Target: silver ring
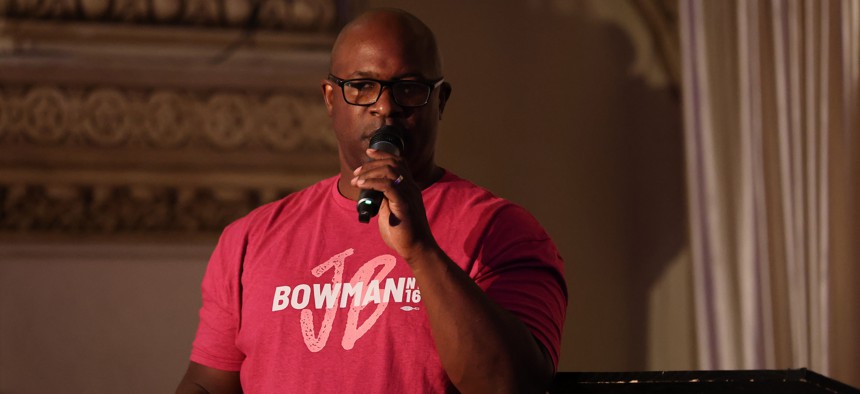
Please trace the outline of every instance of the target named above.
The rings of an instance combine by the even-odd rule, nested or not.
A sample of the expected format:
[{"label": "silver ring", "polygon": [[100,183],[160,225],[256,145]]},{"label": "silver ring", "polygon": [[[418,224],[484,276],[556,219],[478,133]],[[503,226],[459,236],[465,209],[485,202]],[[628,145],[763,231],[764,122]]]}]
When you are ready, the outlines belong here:
[{"label": "silver ring", "polygon": [[394,185],[398,185],[402,182],[404,178],[403,175],[399,175],[393,182]]}]

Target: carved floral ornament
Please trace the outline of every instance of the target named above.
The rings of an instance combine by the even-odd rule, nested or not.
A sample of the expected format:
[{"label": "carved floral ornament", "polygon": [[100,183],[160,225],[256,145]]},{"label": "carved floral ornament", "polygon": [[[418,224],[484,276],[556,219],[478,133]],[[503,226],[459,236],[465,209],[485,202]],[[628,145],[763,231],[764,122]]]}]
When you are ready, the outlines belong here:
[{"label": "carved floral ornament", "polygon": [[[209,93],[177,90],[141,90],[104,87],[90,89],[40,85],[28,87],[0,86],[0,150],[26,145],[35,149],[52,148],[96,154],[105,148],[117,151],[133,148],[154,152],[180,150],[192,155],[206,151],[235,152],[247,157],[263,150],[288,154],[332,156],[337,148],[322,101],[317,95],[285,92],[262,94],[218,91]],[[78,180],[63,181],[64,176],[48,178],[21,176],[29,171],[27,165],[11,163],[12,167],[0,168],[0,234],[94,234],[107,235],[136,234],[150,236],[169,234],[211,234],[219,232],[228,223],[261,204],[281,197],[306,185],[315,172],[306,173],[280,168],[284,175],[298,175],[297,179],[275,178],[265,183],[223,183],[216,174],[211,181],[191,181],[178,174],[160,173],[155,180],[142,182],[133,178],[106,180],[97,175],[80,178],[73,166],[55,170]],[[15,175],[6,180],[2,173]]]},{"label": "carved floral ornament", "polygon": [[[218,233],[228,223],[257,206],[290,193],[336,171],[336,144],[322,98],[304,82],[324,71],[328,59],[317,55],[327,52],[342,15],[335,0],[0,0],[0,236],[91,235],[189,236]],[[237,31],[264,30],[260,43],[229,63],[209,63],[212,48],[233,47]],[[201,71],[192,81],[183,81],[189,61]],[[275,77],[280,84],[261,83],[269,70],[287,70]],[[186,35],[187,40],[164,39],[166,33]],[[163,30],[160,26],[177,26],[181,29]]]},{"label": "carved floral ornament", "polygon": [[[115,88],[75,89],[44,85],[25,88],[0,87],[0,148],[12,149],[16,146],[50,147],[98,153],[98,148],[117,150],[146,147],[151,152],[180,149],[191,154],[207,150],[234,151],[247,156],[260,149],[307,154],[310,150],[331,156],[336,149],[325,110],[318,96],[283,93],[263,95],[223,92],[209,94],[169,90],[142,91]],[[216,175],[213,181],[191,181],[178,174],[164,173],[149,181],[94,177],[48,178],[17,176],[6,178],[2,174],[16,174],[14,161],[11,168],[0,167],[0,234],[95,234],[108,235],[211,234],[219,232],[224,226],[255,207],[283,196],[306,185],[308,181],[300,176],[294,180],[275,178],[265,183],[222,183]],[[75,167],[56,169],[64,174],[75,175]]]},{"label": "carved floral ornament", "polygon": [[257,188],[172,186],[147,184],[124,185],[72,184],[0,183],[0,233],[31,234],[163,234],[218,233],[229,223],[259,205],[290,193],[296,189],[286,188],[261,190]]},{"label": "carved floral ornament", "polygon": [[668,88],[675,96],[679,97],[681,78],[678,0],[532,0],[527,3],[532,7],[549,9],[562,15],[585,14],[604,22],[617,26],[623,30],[634,50],[634,58],[629,70],[631,76],[642,78],[649,85],[655,88]]},{"label": "carved floral ornament", "polygon": [[0,17],[23,19],[51,19],[152,24],[195,25],[231,27],[250,27],[271,30],[310,31],[331,31],[337,28],[337,9],[335,1],[331,0],[0,0]]},{"label": "carved floral ornament", "polygon": [[315,95],[282,93],[258,94],[219,92],[208,94],[170,90],[141,91],[115,88],[75,89],[53,86],[39,86],[17,89],[0,86],[0,142],[20,144],[105,147],[146,146],[155,149],[193,147],[222,150],[235,150],[253,147],[263,147],[269,150],[287,152],[298,150],[335,151],[336,143],[329,129],[329,121],[320,98]]}]

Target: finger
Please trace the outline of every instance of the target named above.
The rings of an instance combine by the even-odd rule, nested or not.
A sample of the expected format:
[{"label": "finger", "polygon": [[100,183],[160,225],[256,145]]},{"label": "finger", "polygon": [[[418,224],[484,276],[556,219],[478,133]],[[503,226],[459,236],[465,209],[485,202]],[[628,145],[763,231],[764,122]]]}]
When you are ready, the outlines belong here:
[{"label": "finger", "polygon": [[390,203],[387,199],[383,201],[379,212],[388,212],[388,227],[395,227],[402,223],[402,219],[398,217],[396,213],[392,212]]},{"label": "finger", "polygon": [[399,184],[406,178],[402,174],[401,170],[395,167],[388,165],[370,168],[365,165],[361,172],[350,180],[351,184],[359,186],[370,180],[383,180],[387,182],[393,182],[399,179],[401,180],[396,183]]},{"label": "finger", "polygon": [[389,158],[387,159],[374,160],[363,164],[355,170],[353,171],[354,175],[360,175],[372,171],[376,170],[380,168],[389,167],[396,168],[403,167],[403,162],[394,158]]},{"label": "finger", "polygon": [[396,190],[397,185],[395,185],[393,180],[386,178],[372,178],[370,179],[361,180],[356,182],[355,186],[361,189],[369,189],[376,190],[384,194],[386,199],[393,199],[397,200],[399,196]]},{"label": "finger", "polygon": [[393,158],[389,158],[387,159],[375,160],[364,164],[353,171],[354,177],[364,178],[383,177],[387,177],[395,180],[400,175],[404,175],[409,173],[404,161]]},{"label": "finger", "polygon": [[378,160],[389,158],[399,157],[398,156],[381,150],[372,149],[368,149],[367,148],[366,153],[371,159]]}]

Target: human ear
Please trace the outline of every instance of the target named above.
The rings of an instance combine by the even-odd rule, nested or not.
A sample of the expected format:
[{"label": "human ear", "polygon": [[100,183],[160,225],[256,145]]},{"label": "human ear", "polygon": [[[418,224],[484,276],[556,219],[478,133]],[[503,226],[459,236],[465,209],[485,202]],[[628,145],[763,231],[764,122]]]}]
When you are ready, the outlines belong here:
[{"label": "human ear", "polygon": [[442,114],[444,111],[447,102],[451,95],[452,91],[452,87],[450,83],[445,82],[440,86],[439,97],[439,119],[441,119]]},{"label": "human ear", "polygon": [[329,117],[332,115],[333,103],[333,95],[334,89],[332,85],[325,80],[324,79],[321,83],[322,94]]}]

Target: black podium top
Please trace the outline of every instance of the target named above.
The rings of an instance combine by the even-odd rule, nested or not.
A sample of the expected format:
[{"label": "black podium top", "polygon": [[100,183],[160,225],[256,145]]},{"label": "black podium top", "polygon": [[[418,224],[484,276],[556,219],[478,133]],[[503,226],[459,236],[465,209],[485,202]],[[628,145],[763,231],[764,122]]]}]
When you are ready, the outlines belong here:
[{"label": "black podium top", "polygon": [[747,370],[725,371],[679,371],[635,372],[558,372],[549,393],[699,393],[703,394],[718,393],[828,393],[856,393],[860,394],[860,390],[821,375],[807,369],[794,370]]}]

